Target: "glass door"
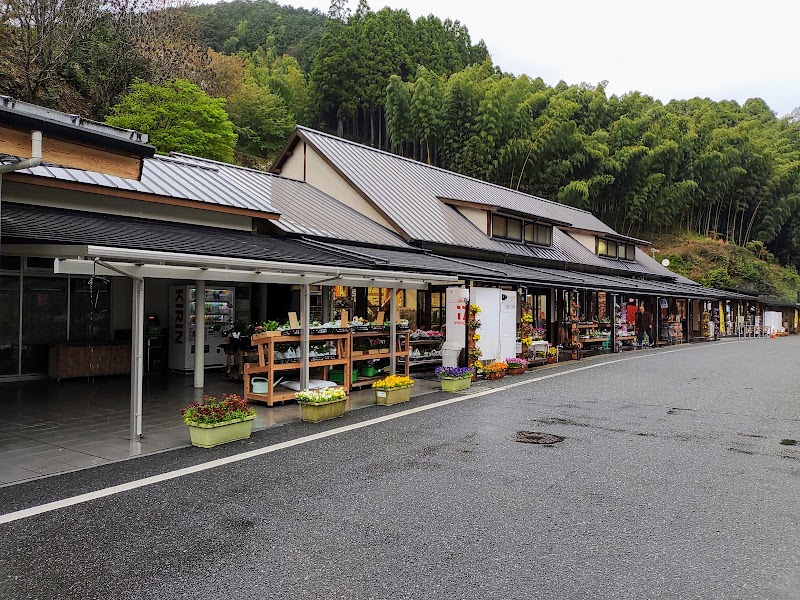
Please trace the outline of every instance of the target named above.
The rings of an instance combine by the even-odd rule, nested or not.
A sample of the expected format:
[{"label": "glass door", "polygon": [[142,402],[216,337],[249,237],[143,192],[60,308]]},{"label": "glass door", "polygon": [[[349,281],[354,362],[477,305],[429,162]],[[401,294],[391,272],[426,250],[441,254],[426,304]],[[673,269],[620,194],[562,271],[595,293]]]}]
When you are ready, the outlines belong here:
[{"label": "glass door", "polygon": [[67,341],[68,289],[68,280],[60,278],[36,277],[25,276],[23,280],[22,341],[22,374],[46,373],[48,369],[48,346],[52,343]]},{"label": "glass door", "polygon": [[17,375],[19,371],[19,336],[20,314],[20,276],[0,276],[0,376]]}]

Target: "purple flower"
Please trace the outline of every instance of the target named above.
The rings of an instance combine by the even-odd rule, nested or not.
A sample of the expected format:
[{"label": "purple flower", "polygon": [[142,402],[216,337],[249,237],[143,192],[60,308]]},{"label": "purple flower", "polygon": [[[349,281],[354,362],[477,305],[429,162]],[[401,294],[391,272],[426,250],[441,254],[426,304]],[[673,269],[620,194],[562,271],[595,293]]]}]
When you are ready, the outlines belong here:
[{"label": "purple flower", "polygon": [[435,370],[435,374],[439,379],[446,378],[461,379],[459,378],[470,377],[474,374],[474,369],[467,367],[437,367]]}]

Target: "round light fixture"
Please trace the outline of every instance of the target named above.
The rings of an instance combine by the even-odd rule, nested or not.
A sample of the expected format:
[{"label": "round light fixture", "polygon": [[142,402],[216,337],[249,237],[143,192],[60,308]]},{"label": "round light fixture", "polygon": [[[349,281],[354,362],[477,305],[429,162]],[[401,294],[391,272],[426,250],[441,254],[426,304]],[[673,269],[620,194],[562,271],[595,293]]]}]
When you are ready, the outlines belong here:
[{"label": "round light fixture", "polygon": [[662,260],[661,263],[664,267],[668,267],[670,264],[670,263],[669,259],[666,259],[666,258]]}]

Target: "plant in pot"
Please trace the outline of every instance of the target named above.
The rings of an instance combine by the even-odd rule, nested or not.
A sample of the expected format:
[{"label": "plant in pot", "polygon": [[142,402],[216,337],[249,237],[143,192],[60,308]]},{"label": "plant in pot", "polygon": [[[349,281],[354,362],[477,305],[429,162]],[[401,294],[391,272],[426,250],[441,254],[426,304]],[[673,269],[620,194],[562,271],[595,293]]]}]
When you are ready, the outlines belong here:
[{"label": "plant in pot", "polygon": [[500,379],[504,377],[508,368],[508,364],[502,361],[498,362],[497,361],[489,364],[483,367],[486,376],[488,380]]},{"label": "plant in pot", "polygon": [[508,365],[507,374],[512,375],[517,375],[524,374],[527,368],[528,361],[524,358],[510,357],[506,358],[504,362]]},{"label": "plant in pot", "polygon": [[376,404],[387,406],[409,401],[411,396],[411,389],[414,384],[414,380],[409,377],[403,376],[391,375],[375,382],[371,385],[375,392],[375,396]]},{"label": "plant in pot", "polygon": [[339,387],[331,387],[327,388],[310,390],[301,390],[294,395],[301,407],[301,420],[314,423],[340,417],[344,414],[346,405],[347,395],[344,389]]},{"label": "plant in pot", "polygon": [[475,373],[475,369],[467,367],[437,367],[434,374],[439,378],[442,391],[449,392],[456,392],[461,391],[470,387],[473,377]]},{"label": "plant in pot", "polygon": [[181,410],[185,424],[189,426],[192,445],[205,448],[210,448],[228,442],[249,438],[251,434],[253,421],[256,417],[256,411],[251,407],[240,396],[223,394],[220,400],[210,395],[205,395],[203,402],[194,403]]},{"label": "plant in pot", "polygon": [[558,347],[552,346],[547,350],[547,361],[550,365],[557,361],[558,353]]}]

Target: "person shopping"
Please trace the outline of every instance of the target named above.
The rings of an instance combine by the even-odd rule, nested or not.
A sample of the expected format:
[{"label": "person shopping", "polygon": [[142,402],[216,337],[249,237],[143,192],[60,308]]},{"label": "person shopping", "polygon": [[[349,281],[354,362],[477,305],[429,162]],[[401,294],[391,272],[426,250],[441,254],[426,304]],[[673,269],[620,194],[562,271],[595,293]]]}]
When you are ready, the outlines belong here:
[{"label": "person shopping", "polygon": [[653,321],[651,313],[645,310],[644,305],[640,305],[635,320],[635,325],[637,332],[637,337],[639,345],[642,345],[645,333],[646,333],[648,337],[649,345],[654,345],[653,329],[652,328]]}]

